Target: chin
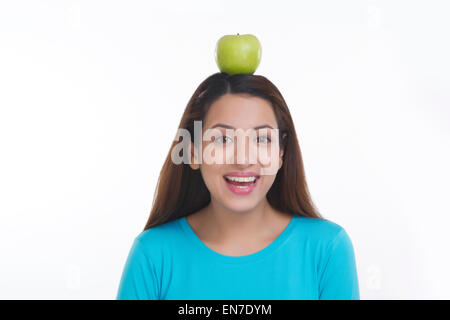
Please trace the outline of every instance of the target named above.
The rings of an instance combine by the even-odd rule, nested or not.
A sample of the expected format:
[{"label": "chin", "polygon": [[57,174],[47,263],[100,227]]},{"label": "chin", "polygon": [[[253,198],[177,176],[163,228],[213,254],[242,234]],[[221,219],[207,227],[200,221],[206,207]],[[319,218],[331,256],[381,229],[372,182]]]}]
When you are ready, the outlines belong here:
[{"label": "chin", "polygon": [[261,200],[251,199],[237,199],[233,198],[235,199],[225,199],[222,203],[222,205],[228,209],[228,210],[236,212],[246,212],[251,210],[255,208]]}]

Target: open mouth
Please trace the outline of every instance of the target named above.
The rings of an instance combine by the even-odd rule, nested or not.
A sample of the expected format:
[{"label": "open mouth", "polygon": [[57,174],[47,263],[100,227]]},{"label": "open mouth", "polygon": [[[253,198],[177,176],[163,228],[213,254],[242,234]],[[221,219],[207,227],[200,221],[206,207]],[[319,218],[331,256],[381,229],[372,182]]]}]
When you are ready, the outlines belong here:
[{"label": "open mouth", "polygon": [[229,184],[239,189],[247,189],[255,185],[257,181],[260,177],[258,176],[241,177],[229,176],[224,176],[225,181]]}]

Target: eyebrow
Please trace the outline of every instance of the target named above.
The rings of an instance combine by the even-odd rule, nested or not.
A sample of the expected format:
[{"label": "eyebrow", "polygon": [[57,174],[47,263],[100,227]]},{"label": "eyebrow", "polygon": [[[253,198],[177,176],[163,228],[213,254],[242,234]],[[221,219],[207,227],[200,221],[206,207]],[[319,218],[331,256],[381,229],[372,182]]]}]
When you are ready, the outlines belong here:
[{"label": "eyebrow", "polygon": [[[210,128],[222,127],[232,129],[237,129],[233,127],[232,126],[220,123],[218,123],[214,125]],[[255,130],[257,130],[263,128],[269,128],[274,129],[273,127],[267,124],[265,124],[252,128]]]}]

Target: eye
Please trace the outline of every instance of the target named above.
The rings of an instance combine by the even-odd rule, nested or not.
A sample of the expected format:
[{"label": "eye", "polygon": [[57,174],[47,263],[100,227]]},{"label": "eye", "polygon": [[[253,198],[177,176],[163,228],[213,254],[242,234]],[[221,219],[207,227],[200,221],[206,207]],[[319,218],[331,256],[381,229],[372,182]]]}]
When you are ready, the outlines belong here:
[{"label": "eye", "polygon": [[214,142],[221,143],[227,143],[223,141],[233,142],[233,141],[230,137],[226,136],[221,136],[216,138],[215,138]]},{"label": "eye", "polygon": [[271,142],[271,139],[269,137],[265,136],[259,136],[258,138],[257,136],[257,141],[261,143],[267,143]]}]

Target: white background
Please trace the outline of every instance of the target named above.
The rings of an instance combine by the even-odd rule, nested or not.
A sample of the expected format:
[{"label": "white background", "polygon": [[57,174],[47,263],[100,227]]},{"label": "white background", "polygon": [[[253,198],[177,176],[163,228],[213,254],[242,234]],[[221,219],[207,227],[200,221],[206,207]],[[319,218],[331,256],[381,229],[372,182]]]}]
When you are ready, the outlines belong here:
[{"label": "white background", "polygon": [[344,227],[354,243],[362,299],[448,299],[450,282],[449,234],[450,92],[449,3],[444,1],[208,1],[2,1],[0,7],[0,299],[114,299],[127,255],[133,240],[143,229],[149,213],[158,176],[186,104],[200,82],[218,70],[214,58],[215,42],[225,34],[255,34],[262,44],[262,60],[255,74],[264,75],[278,87],[286,99],[296,126],[312,196],[322,215]]}]

